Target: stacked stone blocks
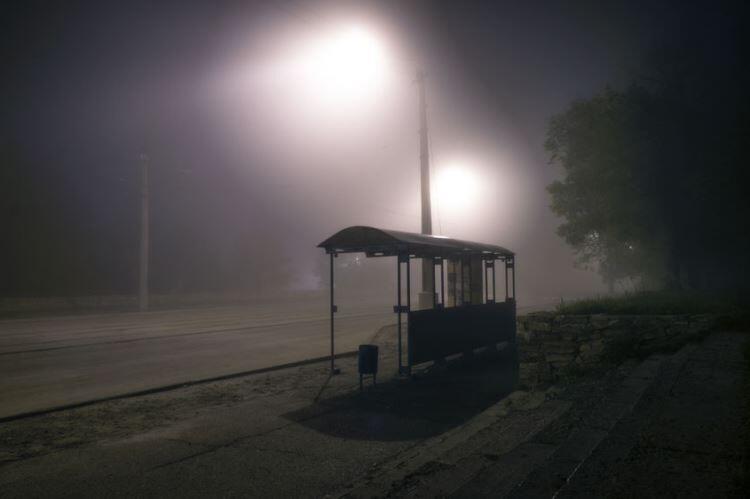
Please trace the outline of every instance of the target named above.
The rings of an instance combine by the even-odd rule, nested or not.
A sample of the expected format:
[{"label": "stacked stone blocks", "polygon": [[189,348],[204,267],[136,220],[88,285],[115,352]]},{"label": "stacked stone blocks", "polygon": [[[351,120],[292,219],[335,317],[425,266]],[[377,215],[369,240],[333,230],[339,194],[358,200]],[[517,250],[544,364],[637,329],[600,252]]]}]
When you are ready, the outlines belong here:
[{"label": "stacked stone blocks", "polygon": [[567,315],[551,312],[538,312],[519,317],[517,323],[521,386],[528,388],[547,385],[570,373],[602,368],[630,357],[644,356],[654,352],[676,350],[686,343],[705,334],[714,328],[717,319],[710,315],[641,315],[619,316],[601,314],[589,315]]}]

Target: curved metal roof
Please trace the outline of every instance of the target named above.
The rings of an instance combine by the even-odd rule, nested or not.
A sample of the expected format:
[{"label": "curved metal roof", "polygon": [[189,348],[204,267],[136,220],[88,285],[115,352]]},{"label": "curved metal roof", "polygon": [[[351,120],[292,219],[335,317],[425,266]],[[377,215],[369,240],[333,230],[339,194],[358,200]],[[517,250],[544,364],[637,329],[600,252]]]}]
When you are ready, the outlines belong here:
[{"label": "curved metal roof", "polygon": [[363,252],[370,256],[390,256],[407,253],[417,257],[431,257],[435,256],[450,257],[456,257],[464,255],[481,255],[488,258],[501,259],[512,258],[515,254],[507,249],[499,246],[455,239],[442,236],[437,236],[382,229],[364,226],[353,226],[341,230],[322,242],[317,246],[325,249],[327,253],[344,253]]}]

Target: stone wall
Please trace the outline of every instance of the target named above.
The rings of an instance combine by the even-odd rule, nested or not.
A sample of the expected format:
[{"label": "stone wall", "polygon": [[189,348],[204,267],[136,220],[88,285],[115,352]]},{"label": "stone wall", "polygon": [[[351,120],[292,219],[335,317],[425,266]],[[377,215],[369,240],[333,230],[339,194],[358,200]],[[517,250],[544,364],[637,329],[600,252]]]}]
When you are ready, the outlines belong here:
[{"label": "stone wall", "polygon": [[599,368],[609,364],[614,364],[630,357],[640,357],[654,352],[675,350],[691,340],[700,337],[715,327],[715,316],[704,315],[638,316],[584,315],[565,315],[548,312],[540,312],[518,317],[518,344],[520,367],[520,384],[527,388],[548,384],[572,373]]}]

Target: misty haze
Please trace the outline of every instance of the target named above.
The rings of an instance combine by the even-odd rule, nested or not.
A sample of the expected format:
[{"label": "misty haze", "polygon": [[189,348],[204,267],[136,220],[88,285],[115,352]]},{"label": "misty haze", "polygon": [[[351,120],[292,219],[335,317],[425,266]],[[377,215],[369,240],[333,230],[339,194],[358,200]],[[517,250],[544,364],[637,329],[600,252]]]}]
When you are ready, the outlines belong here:
[{"label": "misty haze", "polygon": [[0,166],[3,231],[0,282],[0,488],[2,497],[192,497],[743,497],[750,488],[750,316],[748,310],[750,182],[744,145],[750,128],[748,11],[742,2],[566,2],[261,0],[246,2],[8,2],[1,7],[3,61]]}]

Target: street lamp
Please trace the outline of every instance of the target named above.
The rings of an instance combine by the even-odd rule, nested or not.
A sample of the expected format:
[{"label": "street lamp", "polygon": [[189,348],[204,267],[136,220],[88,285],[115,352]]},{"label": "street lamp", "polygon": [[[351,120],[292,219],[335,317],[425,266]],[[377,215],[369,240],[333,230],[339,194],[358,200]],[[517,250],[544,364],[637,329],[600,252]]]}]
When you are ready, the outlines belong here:
[{"label": "street lamp", "polygon": [[384,83],[388,70],[388,62],[384,46],[374,34],[361,26],[354,25],[311,43],[304,52],[302,59],[305,70],[306,83],[319,99],[326,103],[345,104],[358,104],[365,99],[371,98]]},{"label": "street lamp", "polygon": [[[317,96],[326,103],[359,105],[373,96],[384,83],[388,75],[390,63],[382,42],[371,32],[360,26],[350,26],[321,39],[311,45],[306,53],[305,62],[307,78],[316,91]],[[421,230],[422,234],[432,234],[432,223],[429,146],[428,140],[427,109],[424,72],[417,70],[415,81],[418,87],[419,103]],[[434,304],[434,268],[432,259],[424,259],[422,263],[422,284],[419,296],[419,308],[432,308]]]},{"label": "street lamp", "polygon": [[437,170],[435,179],[433,192],[436,198],[441,213],[445,211],[452,212],[466,212],[474,203],[480,190],[480,183],[476,174],[468,165],[459,163],[449,163],[449,164]]}]

